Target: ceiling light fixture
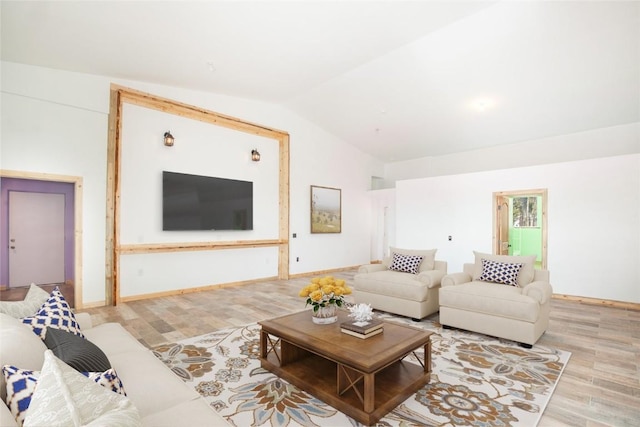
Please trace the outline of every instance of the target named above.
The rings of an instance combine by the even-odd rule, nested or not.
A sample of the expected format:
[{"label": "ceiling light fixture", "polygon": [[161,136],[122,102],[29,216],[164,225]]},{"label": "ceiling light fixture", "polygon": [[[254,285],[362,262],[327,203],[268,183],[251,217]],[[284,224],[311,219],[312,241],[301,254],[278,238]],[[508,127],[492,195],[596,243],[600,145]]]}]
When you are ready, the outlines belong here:
[{"label": "ceiling light fixture", "polygon": [[170,131],[168,131],[164,133],[164,145],[170,147],[174,145],[174,138]]},{"label": "ceiling light fixture", "polygon": [[482,99],[477,99],[472,102],[471,105],[472,108],[481,112],[483,112],[491,108],[495,105],[495,103],[492,99],[486,98],[480,98]]},{"label": "ceiling light fixture", "polygon": [[255,162],[259,162],[261,157],[260,154],[257,149],[253,149],[251,152],[251,160]]}]

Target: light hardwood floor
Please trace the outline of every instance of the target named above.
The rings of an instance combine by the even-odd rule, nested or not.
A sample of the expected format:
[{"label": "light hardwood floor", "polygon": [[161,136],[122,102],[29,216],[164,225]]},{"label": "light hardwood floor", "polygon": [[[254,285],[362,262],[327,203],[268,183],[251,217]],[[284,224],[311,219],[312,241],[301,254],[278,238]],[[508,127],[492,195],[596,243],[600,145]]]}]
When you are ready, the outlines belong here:
[{"label": "light hardwood floor", "polygon": [[[572,355],[539,425],[544,426],[640,426],[640,311],[605,307],[553,299],[550,326],[538,344],[569,351]],[[299,289],[308,283],[308,276],[285,281],[274,280],[195,293],[123,303],[117,306],[82,310],[91,314],[93,323],[120,322],[148,348],[229,327],[242,325],[304,309],[304,300],[298,296]],[[353,270],[332,274],[352,283]],[[435,313],[429,320],[438,320]]]}]

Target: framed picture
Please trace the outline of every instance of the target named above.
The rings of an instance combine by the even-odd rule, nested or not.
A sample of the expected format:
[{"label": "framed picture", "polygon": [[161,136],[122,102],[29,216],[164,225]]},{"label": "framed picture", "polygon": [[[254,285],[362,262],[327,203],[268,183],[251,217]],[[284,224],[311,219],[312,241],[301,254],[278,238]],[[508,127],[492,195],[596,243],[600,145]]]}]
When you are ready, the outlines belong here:
[{"label": "framed picture", "polygon": [[311,233],[341,233],[341,190],[339,189],[311,185]]}]

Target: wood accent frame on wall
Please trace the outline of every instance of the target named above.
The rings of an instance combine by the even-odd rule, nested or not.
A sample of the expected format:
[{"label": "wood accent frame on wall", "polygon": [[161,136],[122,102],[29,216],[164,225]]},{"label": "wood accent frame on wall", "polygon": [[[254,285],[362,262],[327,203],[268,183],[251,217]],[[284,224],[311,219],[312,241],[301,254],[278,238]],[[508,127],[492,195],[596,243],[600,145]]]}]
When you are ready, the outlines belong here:
[{"label": "wood accent frame on wall", "polygon": [[74,228],[73,232],[74,236],[74,303],[75,309],[80,309],[84,308],[82,291],[83,289],[82,240],[82,230],[83,182],[82,177],[41,173],[6,170],[0,170],[0,177],[56,182],[71,183],[74,185]]},{"label": "wood accent frame on wall", "polygon": [[[132,89],[112,84],[110,90],[110,101],[107,162],[106,262],[105,301],[106,305],[117,305],[120,300],[119,263],[121,254],[139,253],[214,250],[278,246],[278,279],[289,279],[289,197],[290,179],[289,136],[287,132],[273,129],[236,118]],[[123,103],[127,103],[238,131],[273,139],[279,144],[279,238],[270,240],[193,242],[148,245],[120,245],[120,212],[121,160],[123,107]]]}]

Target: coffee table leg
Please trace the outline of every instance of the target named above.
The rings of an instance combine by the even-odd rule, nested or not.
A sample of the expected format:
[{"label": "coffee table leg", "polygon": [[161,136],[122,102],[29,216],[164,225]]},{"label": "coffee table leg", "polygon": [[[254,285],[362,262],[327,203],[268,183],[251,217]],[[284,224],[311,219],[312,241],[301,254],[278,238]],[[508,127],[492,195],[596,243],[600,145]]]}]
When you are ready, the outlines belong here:
[{"label": "coffee table leg", "polygon": [[427,374],[431,372],[431,341],[429,340],[424,346],[424,370]]},{"label": "coffee table leg", "polygon": [[264,359],[267,355],[267,333],[261,330],[260,337],[260,357]]},{"label": "coffee table leg", "polygon": [[364,374],[364,412],[370,413],[373,412],[375,403],[375,373]]}]

